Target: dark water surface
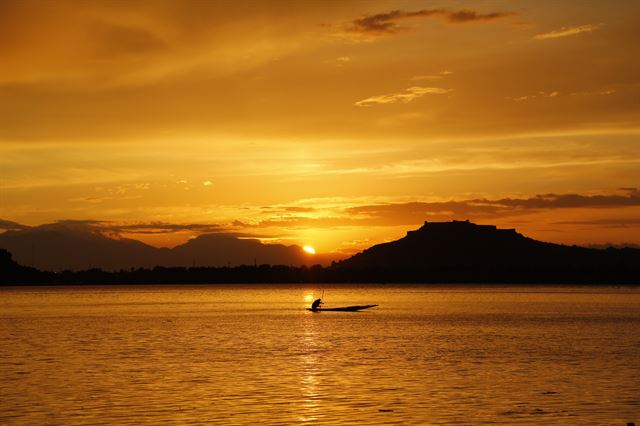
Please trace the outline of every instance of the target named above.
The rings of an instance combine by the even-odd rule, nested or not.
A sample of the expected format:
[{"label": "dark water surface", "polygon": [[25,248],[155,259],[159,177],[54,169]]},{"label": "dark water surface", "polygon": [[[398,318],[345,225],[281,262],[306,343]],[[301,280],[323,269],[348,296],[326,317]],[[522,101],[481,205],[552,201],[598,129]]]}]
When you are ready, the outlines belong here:
[{"label": "dark water surface", "polygon": [[298,424],[306,422],[344,424],[515,424],[620,425],[640,420],[640,290],[627,288],[525,287],[481,288],[345,286],[324,287],[327,305],[380,304],[377,308],[357,313],[343,312],[310,313],[304,309],[321,288],[281,286],[127,286],[118,287],[59,287],[5,288],[0,291],[0,424],[38,425],[43,424]]}]

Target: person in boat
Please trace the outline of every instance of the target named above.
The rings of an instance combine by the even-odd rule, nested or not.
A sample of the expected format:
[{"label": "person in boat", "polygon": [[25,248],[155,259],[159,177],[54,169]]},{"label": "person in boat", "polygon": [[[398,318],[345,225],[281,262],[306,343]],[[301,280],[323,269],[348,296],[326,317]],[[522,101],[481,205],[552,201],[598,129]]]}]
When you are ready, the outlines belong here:
[{"label": "person in boat", "polygon": [[312,310],[316,310],[323,304],[320,297],[312,303],[311,308]]}]

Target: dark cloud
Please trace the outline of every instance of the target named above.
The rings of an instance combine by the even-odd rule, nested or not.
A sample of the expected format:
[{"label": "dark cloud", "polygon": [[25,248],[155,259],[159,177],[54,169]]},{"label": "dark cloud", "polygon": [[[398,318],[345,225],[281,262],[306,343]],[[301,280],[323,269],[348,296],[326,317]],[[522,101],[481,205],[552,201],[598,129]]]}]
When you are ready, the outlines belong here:
[{"label": "dark cloud", "polygon": [[611,228],[621,228],[636,227],[640,225],[640,218],[609,218],[605,219],[586,220],[566,221],[561,221],[555,222],[555,224],[564,225],[575,225],[592,226],[600,228],[604,227]]},{"label": "dark cloud", "polygon": [[512,199],[508,198],[495,201],[498,206],[503,206],[509,208],[538,209],[569,208],[592,207],[613,207],[640,206],[640,194],[633,192],[627,195],[590,195],[568,194],[559,195],[555,194],[547,194],[525,199]]},{"label": "dark cloud", "polygon": [[101,228],[117,233],[136,233],[145,234],[143,233],[153,234],[172,233],[186,231],[195,231],[199,233],[205,233],[220,232],[222,229],[220,225],[214,224],[177,224],[161,222],[153,222],[149,223],[142,223],[118,225],[116,224],[105,226]]},{"label": "dark cloud", "polygon": [[315,210],[314,208],[310,207],[298,207],[292,206],[294,207],[284,207],[284,210],[287,212],[314,212]]},{"label": "dark cloud", "polygon": [[432,218],[441,219],[488,219],[515,216],[535,211],[572,208],[615,208],[640,206],[640,193],[632,192],[626,195],[616,195],[545,194],[527,198],[476,199],[440,202],[419,202],[383,204],[359,206],[346,209],[347,214],[377,219],[381,223],[414,223]]},{"label": "dark cloud", "polygon": [[16,231],[8,233],[29,234],[37,234],[43,232],[78,234],[101,234],[103,231],[103,224],[108,224],[108,222],[93,220],[60,220],[55,222],[42,224],[35,226],[27,226],[12,221],[0,220],[0,230],[9,231]]},{"label": "dark cloud", "polygon": [[152,235],[175,234],[187,231],[196,236],[208,235],[213,237],[240,238],[245,239],[278,238],[274,235],[238,232],[238,228],[248,228],[253,227],[238,221],[229,225],[194,223],[141,222],[124,224],[111,221],[93,220],[60,220],[31,227],[14,222],[0,219],[0,231],[27,231],[37,233],[41,231],[52,231],[70,234],[80,234],[87,233],[105,236],[111,238],[121,238],[125,236],[134,234],[141,235]]},{"label": "dark cloud", "polygon": [[101,56],[106,55],[139,55],[163,50],[167,48],[167,44],[160,38],[150,31],[143,28],[120,25],[103,22],[98,22],[91,27],[89,37],[93,38],[94,44],[93,48],[95,52]]},{"label": "dark cloud", "polygon": [[197,234],[224,233],[234,237],[243,237],[247,235],[229,232],[222,226],[218,224],[204,224],[194,223],[180,224],[161,222],[152,222],[123,224],[110,221],[92,220],[61,220],[51,223],[42,224],[34,227],[30,227],[14,222],[4,220],[0,220],[0,229],[7,230],[23,230],[27,229],[40,230],[58,230],[101,233],[112,235],[129,234],[165,234],[176,233],[184,231],[192,231]]},{"label": "dark cloud", "polygon": [[96,220],[77,220],[67,219],[65,220],[59,220],[55,222],[32,227],[33,230],[59,230],[83,232],[100,232],[103,225],[107,225],[108,222]]},{"label": "dark cloud", "polygon": [[465,23],[483,21],[490,21],[498,19],[515,15],[515,13],[509,12],[496,12],[485,14],[480,14],[474,11],[470,10],[462,10],[458,11],[444,11],[443,13],[445,17],[449,22],[456,23]]},{"label": "dark cloud", "polygon": [[44,225],[41,226],[54,226],[58,225],[62,226],[66,225],[67,226],[76,226],[80,227],[85,226],[96,226],[102,224],[108,223],[107,221],[97,220],[83,220],[67,219],[62,220],[58,220],[53,223]]},{"label": "dark cloud", "polygon": [[348,25],[347,31],[353,33],[367,35],[379,35],[394,34],[406,28],[399,25],[398,21],[413,19],[422,19],[436,16],[441,18],[450,23],[459,24],[490,21],[514,15],[514,13],[508,12],[496,12],[484,14],[471,10],[460,10],[456,11],[445,9],[426,9],[417,11],[410,12],[399,10],[394,10],[389,12],[372,15],[368,15],[354,20]]},{"label": "dark cloud", "polygon": [[518,215],[517,210],[498,205],[486,200],[467,200],[465,201],[428,202],[418,202],[383,204],[359,206],[347,209],[345,213],[359,217],[363,221],[367,221],[372,225],[401,225],[418,224],[426,220],[432,221],[458,219],[458,220],[471,218],[476,219]]},{"label": "dark cloud", "polygon": [[289,220],[275,221],[265,220],[264,223],[255,224],[249,224],[236,220],[229,224],[201,223],[175,223],[159,222],[119,223],[111,221],[93,220],[60,220],[31,227],[14,222],[0,219],[0,231],[16,231],[29,230],[37,232],[42,230],[49,231],[55,231],[100,234],[114,238],[118,238],[124,235],[137,234],[148,235],[173,234],[188,231],[197,236],[207,235],[221,237],[248,239],[264,239],[281,238],[287,235],[282,235],[255,233],[246,233],[237,230],[248,228],[263,228],[279,223],[303,226],[305,218],[293,217]]}]

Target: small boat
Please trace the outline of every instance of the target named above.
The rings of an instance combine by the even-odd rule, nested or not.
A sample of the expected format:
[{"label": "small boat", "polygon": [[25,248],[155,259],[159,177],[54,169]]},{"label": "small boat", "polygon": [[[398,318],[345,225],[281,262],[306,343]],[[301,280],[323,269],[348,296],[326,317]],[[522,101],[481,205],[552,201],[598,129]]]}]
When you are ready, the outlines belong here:
[{"label": "small boat", "polygon": [[359,306],[349,306],[345,307],[327,308],[317,308],[315,309],[311,308],[307,308],[308,311],[317,312],[332,311],[353,312],[362,310],[374,307],[379,305],[361,305]]}]

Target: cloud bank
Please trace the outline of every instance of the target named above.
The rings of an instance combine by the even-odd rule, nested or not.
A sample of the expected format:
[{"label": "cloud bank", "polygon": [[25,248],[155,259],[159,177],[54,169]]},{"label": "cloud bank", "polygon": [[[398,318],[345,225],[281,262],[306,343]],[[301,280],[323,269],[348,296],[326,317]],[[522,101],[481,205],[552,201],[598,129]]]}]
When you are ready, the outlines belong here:
[{"label": "cloud bank", "polygon": [[347,199],[341,204],[330,203],[324,206],[322,200],[316,200],[316,207],[293,206],[262,207],[257,209],[259,220],[249,222],[238,219],[228,223],[180,223],[158,222],[120,223],[96,220],[62,220],[49,224],[31,227],[7,220],[0,220],[0,229],[9,230],[18,230],[47,227],[52,228],[61,227],[93,230],[113,234],[176,233],[190,231],[195,235],[210,234],[224,234],[236,237],[267,237],[254,235],[252,231],[258,228],[290,228],[294,227],[317,228],[327,228],[338,226],[400,225],[408,223],[421,222],[435,216],[453,218],[467,217],[471,219],[483,218],[488,220],[520,215],[525,212],[586,208],[597,209],[640,207],[640,190],[634,187],[619,188],[620,193],[591,195],[574,193],[562,194],[540,194],[529,197],[492,199],[486,198],[427,202],[421,201],[399,202],[363,203],[356,205]]}]

